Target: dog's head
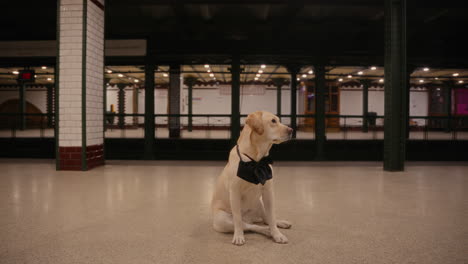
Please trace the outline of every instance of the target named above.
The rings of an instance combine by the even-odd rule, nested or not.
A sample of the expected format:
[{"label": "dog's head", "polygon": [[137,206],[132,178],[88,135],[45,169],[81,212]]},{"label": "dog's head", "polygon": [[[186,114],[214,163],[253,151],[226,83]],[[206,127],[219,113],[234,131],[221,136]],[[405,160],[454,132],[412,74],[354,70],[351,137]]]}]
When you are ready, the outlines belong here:
[{"label": "dog's head", "polygon": [[250,126],[253,132],[261,136],[270,141],[274,144],[278,144],[290,139],[292,134],[293,129],[283,124],[281,124],[279,118],[271,113],[266,111],[257,111],[248,115],[246,121],[246,125]]}]

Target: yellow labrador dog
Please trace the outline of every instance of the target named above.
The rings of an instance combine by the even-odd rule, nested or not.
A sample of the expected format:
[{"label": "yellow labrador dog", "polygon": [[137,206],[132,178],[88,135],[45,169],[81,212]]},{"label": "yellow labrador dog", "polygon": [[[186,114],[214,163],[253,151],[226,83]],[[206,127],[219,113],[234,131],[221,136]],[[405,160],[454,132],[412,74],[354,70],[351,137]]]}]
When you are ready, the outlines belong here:
[{"label": "yellow labrador dog", "polygon": [[[256,232],[272,237],[276,243],[288,243],[287,239],[277,228],[290,228],[291,224],[287,221],[276,219],[274,203],[272,168],[268,155],[272,144],[278,144],[290,139],[293,130],[279,122],[279,118],[271,113],[264,111],[258,111],[248,115],[243,129],[235,147],[231,150],[228,162],[221,174],[218,178],[212,200],[213,226],[216,231],[226,233],[234,233],[232,244],[241,245],[245,244],[244,231]],[[264,223],[269,226],[257,224]]]}]

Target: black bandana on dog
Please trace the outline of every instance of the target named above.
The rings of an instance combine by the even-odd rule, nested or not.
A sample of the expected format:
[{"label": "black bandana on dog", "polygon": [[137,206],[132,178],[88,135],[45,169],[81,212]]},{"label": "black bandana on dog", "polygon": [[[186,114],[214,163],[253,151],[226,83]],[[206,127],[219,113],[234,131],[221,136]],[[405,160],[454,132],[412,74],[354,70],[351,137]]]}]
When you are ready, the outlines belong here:
[{"label": "black bandana on dog", "polygon": [[243,162],[239,151],[239,147],[240,146],[236,145],[237,152],[240,159],[237,174],[237,176],[247,181],[256,185],[260,183],[263,185],[265,184],[267,180],[272,179],[272,172],[271,167],[268,165],[273,163],[272,159],[268,156],[264,157],[259,161],[257,162],[246,154],[243,154],[248,157],[251,161],[247,162]]}]

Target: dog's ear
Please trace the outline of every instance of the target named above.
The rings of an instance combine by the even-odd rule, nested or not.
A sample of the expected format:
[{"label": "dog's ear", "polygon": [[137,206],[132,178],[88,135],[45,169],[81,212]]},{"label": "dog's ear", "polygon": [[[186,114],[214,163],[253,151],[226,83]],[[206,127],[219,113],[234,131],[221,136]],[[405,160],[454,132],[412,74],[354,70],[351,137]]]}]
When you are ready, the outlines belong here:
[{"label": "dog's ear", "polygon": [[246,124],[250,126],[254,132],[255,131],[257,134],[261,135],[264,133],[264,129],[262,119],[262,112],[260,111],[256,111],[256,112],[249,114],[246,120]]}]

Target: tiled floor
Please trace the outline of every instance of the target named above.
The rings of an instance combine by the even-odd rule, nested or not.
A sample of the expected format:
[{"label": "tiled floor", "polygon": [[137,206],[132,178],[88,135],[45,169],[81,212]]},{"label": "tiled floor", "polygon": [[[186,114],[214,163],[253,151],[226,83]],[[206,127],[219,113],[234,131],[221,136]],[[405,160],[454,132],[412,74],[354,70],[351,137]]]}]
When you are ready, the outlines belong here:
[{"label": "tiled floor", "polygon": [[276,162],[275,167],[277,211],[279,217],[293,222],[293,229],[283,231],[290,241],[285,245],[276,244],[266,237],[256,234],[246,234],[246,245],[239,247],[231,244],[231,235],[217,233],[211,228],[210,201],[215,179],[222,169],[224,162],[128,161],[108,161],[108,165],[86,172],[56,172],[53,160],[26,160],[0,159],[0,263],[254,263],[445,263],[468,263],[468,163],[409,163],[405,172],[391,173],[383,172],[381,163],[342,163]]}]

